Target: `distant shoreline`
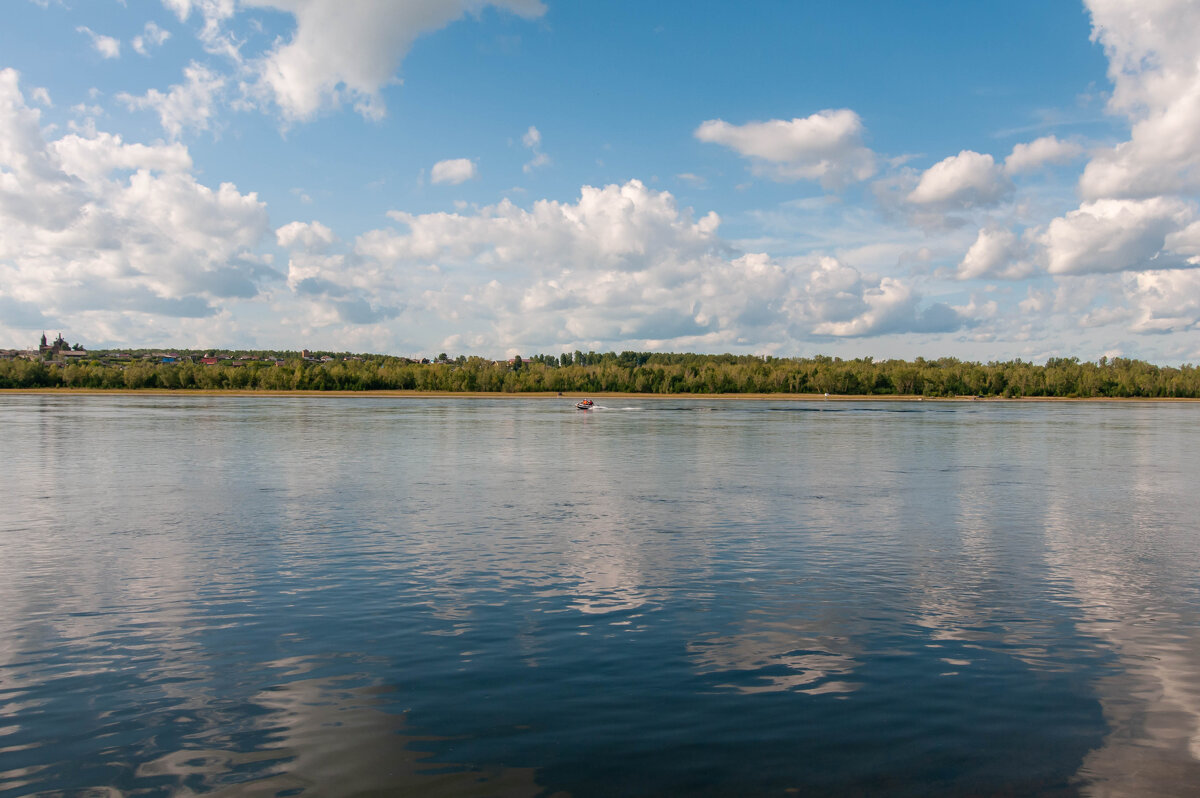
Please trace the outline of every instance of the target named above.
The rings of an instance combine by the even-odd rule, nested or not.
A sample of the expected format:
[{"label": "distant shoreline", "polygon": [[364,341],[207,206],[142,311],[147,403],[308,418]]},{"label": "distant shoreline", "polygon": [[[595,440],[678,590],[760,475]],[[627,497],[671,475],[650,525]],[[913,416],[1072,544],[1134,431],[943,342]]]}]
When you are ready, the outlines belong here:
[{"label": "distant shoreline", "polygon": [[1177,397],[1071,397],[1037,396],[1006,397],[998,396],[971,396],[935,397],[918,395],[746,393],[665,393],[599,392],[462,392],[406,390],[260,390],[238,389],[136,389],[56,388],[18,388],[0,389],[0,395],[129,395],[162,396],[313,397],[511,399],[578,399],[586,397],[623,399],[676,400],[836,401],[875,402],[978,402],[1001,403],[1061,402],[1118,403],[1144,402],[1159,403],[1189,403],[1200,402],[1199,398]]}]

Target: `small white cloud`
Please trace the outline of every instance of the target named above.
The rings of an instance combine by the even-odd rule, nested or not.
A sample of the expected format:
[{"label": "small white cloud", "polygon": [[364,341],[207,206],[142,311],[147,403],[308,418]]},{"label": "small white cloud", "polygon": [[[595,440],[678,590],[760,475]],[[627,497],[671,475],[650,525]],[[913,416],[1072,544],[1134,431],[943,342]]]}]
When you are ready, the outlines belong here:
[{"label": "small white cloud", "polygon": [[1012,152],[1005,161],[1005,169],[1009,175],[1035,170],[1045,164],[1067,162],[1082,154],[1084,148],[1076,142],[1060,140],[1051,135],[1039,138],[1029,143],[1020,143],[1015,145]]},{"label": "small white cloud", "polygon": [[309,252],[319,253],[324,252],[337,241],[332,229],[315,220],[308,223],[295,221],[276,229],[276,239],[279,246],[286,249],[302,249]]},{"label": "small white cloud", "polygon": [[523,170],[527,175],[536,169],[551,164],[551,158],[541,151],[542,136],[539,130],[534,126],[530,126],[522,138],[522,142],[524,146],[532,151],[534,155],[530,161],[523,165]]},{"label": "small white cloud", "polygon": [[859,115],[850,109],[822,110],[808,117],[734,125],[719,119],[705,121],[693,133],[698,140],[727,146],[743,157],[751,159],[754,173],[779,181],[816,180],[826,187],[836,187],[870,178],[876,171],[874,154],[862,144],[863,126]]},{"label": "small white cloud", "polygon": [[31,99],[45,107],[53,107],[50,95],[47,89],[43,87],[33,88],[30,94]]},{"label": "small white cloud", "polygon": [[186,127],[196,130],[207,130],[214,113],[214,105],[217,96],[225,86],[226,79],[204,65],[193,62],[184,71],[186,83],[172,85],[166,95],[153,88],[146,95],[137,97],[124,93],[118,94],[118,99],[131,109],[151,109],[157,112],[163,127],[173,139],[178,139]]},{"label": "small white cloud", "polygon": [[113,37],[96,33],[86,26],[80,26],[76,28],[77,32],[85,33],[91,38],[93,46],[98,53],[105,59],[115,59],[120,57],[120,41]]},{"label": "small white cloud", "polygon": [[82,103],[71,106],[71,111],[78,116],[104,116],[104,108],[98,105],[89,105]]},{"label": "small white cloud", "polygon": [[949,157],[934,165],[922,174],[917,185],[906,198],[909,203],[933,209],[958,210],[993,205],[1012,191],[1012,184],[990,154],[983,154],[965,149],[957,155]]},{"label": "small white cloud", "polygon": [[549,156],[544,153],[537,153],[530,161],[523,165],[523,171],[527,174],[531,173],[536,169],[550,164],[551,160]]},{"label": "small white cloud", "polygon": [[1033,270],[1032,264],[1027,258],[1028,248],[1013,231],[1001,228],[986,228],[980,230],[976,239],[958,266],[958,279],[976,279],[985,278],[1018,279],[1029,276]]},{"label": "small white cloud", "polygon": [[[272,8],[294,15],[296,25],[291,40],[279,42],[268,54],[246,65],[254,75],[250,93],[261,102],[273,102],[287,120],[306,120],[323,111],[348,104],[367,119],[380,119],[387,113],[380,90],[395,80],[398,66],[418,36],[439,29],[469,13],[477,13],[488,4],[526,18],[536,18],[546,11],[540,0],[429,0],[401,3],[394,0],[303,0],[255,0],[254,5]],[[220,13],[206,14],[206,28],[213,23],[210,48],[230,46],[219,34],[220,23],[233,13],[233,2],[224,0]],[[183,0],[168,0],[177,14],[184,18],[193,4]]]},{"label": "small white cloud", "polygon": [[151,48],[159,47],[169,38],[171,34],[158,26],[154,22],[150,21],[145,24],[143,34],[134,37],[131,43],[134,50],[142,55],[148,55]]},{"label": "small white cloud", "polygon": [[430,175],[432,184],[445,184],[457,185],[476,178],[478,174],[476,164],[471,160],[463,158],[439,161],[432,167]]},{"label": "small white cloud", "polygon": [[189,17],[192,5],[192,0],[162,0],[164,6],[173,11],[177,16],[180,22],[185,22]]},{"label": "small white cloud", "polygon": [[685,172],[676,175],[676,178],[696,188],[703,188],[707,186],[707,180],[703,177],[692,173]]}]

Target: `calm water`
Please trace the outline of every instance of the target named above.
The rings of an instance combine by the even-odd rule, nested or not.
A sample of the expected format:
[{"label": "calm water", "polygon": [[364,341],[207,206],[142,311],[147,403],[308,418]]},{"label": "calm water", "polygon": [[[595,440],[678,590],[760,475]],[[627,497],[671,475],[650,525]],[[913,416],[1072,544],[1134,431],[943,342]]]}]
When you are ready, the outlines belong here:
[{"label": "calm water", "polygon": [[564,400],[0,395],[0,795],[460,796],[767,795],[1192,795],[1200,786],[1200,405],[790,402],[606,400],[586,414]]}]

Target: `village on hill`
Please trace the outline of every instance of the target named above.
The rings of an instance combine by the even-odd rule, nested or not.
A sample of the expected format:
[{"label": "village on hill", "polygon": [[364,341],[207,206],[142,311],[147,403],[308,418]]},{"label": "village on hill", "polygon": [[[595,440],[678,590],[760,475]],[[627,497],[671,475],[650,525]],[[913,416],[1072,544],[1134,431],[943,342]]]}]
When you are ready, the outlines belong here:
[{"label": "village on hill", "polygon": [[[70,344],[61,333],[51,342],[43,332],[37,348],[24,350],[14,349],[0,349],[0,360],[23,360],[41,362],[51,365],[65,365],[73,363],[89,363],[117,367],[132,363],[172,364],[179,363],[192,363],[208,366],[237,366],[251,364],[272,364],[281,366],[291,361],[302,361],[311,363],[360,362],[385,356],[342,352],[299,350],[234,350],[216,349],[198,350],[176,349],[130,349],[126,350],[106,349],[89,350],[81,343]],[[444,353],[433,359],[418,356],[413,358],[399,357],[401,361],[426,364],[450,361]],[[505,362],[511,364],[514,359],[510,358]]]}]

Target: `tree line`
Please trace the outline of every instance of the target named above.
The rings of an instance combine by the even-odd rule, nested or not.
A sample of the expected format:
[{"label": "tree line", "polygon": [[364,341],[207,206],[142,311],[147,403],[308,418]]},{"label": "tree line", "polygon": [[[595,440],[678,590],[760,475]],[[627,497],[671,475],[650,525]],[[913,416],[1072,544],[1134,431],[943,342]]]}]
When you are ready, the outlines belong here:
[{"label": "tree line", "polygon": [[365,391],[398,390],[454,392],[622,392],[656,394],[794,394],[1019,397],[1119,397],[1200,398],[1200,368],[1192,365],[1159,366],[1140,360],[1117,358],[1081,362],[1078,358],[1052,358],[1042,364],[1016,360],[982,363],[949,358],[904,360],[844,359],[824,356],[801,358],[637,352],[580,352],[535,356],[506,363],[476,357],[440,358],[432,363],[379,355],[362,356],[363,360],[320,363],[294,357],[281,362],[204,365],[189,362],[110,364],[97,361],[61,364],[22,360],[0,361],[0,388],[323,390]]}]

